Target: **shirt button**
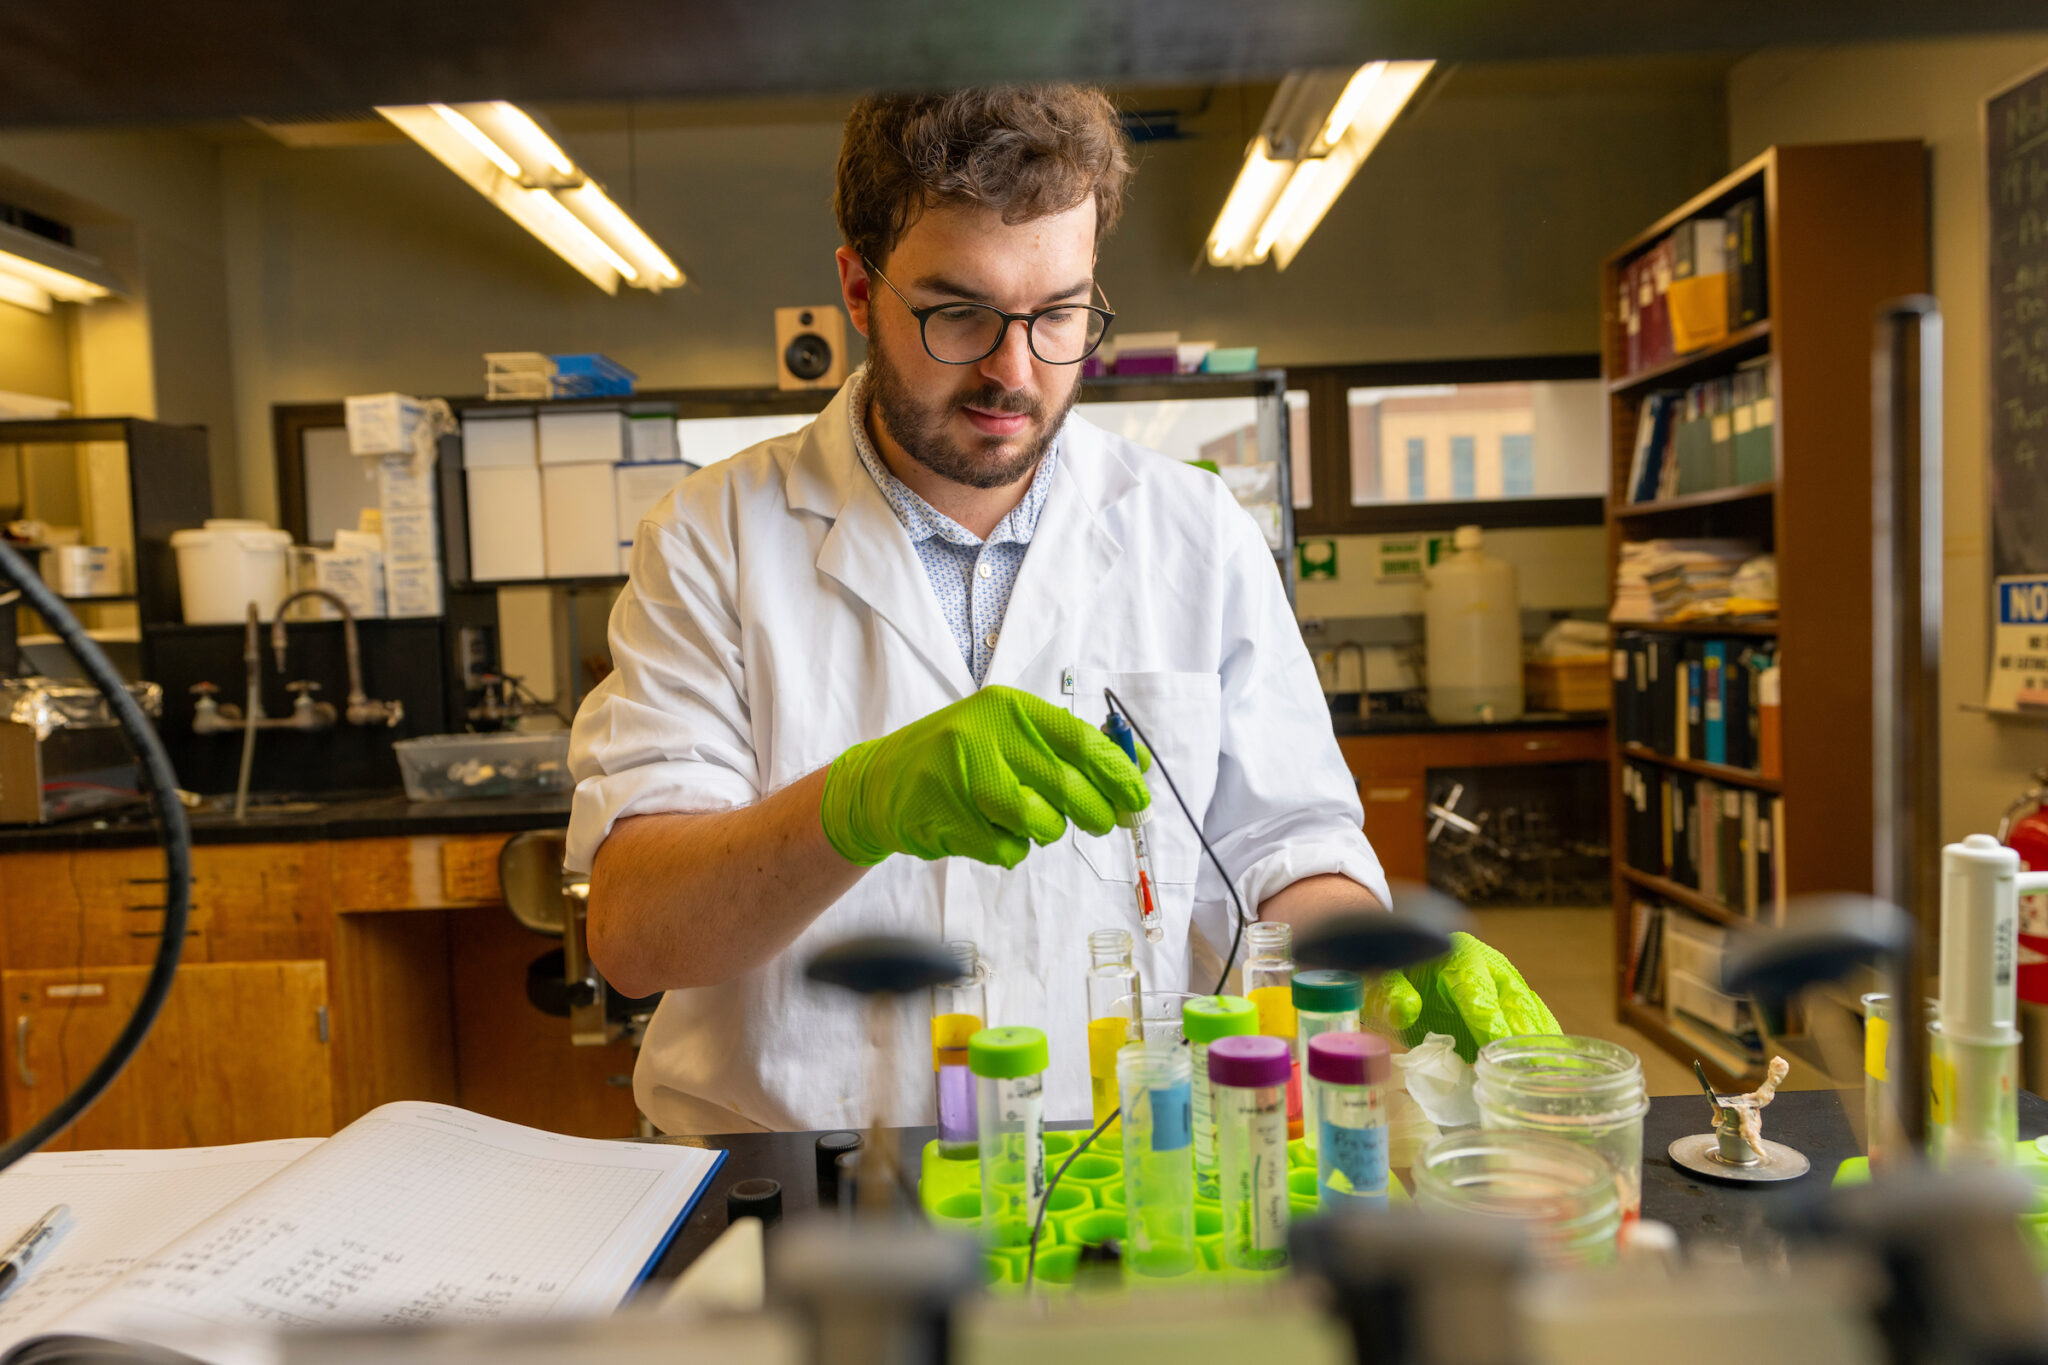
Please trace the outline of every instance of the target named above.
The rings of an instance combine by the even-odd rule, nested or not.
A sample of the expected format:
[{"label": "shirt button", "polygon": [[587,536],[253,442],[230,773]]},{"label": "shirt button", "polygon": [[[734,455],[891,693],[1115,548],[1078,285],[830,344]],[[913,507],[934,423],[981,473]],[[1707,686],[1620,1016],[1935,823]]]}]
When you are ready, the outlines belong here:
[{"label": "shirt button", "polygon": [[992,649],[997,646],[998,636],[998,632],[992,631],[985,636],[985,644]]},{"label": "shirt button", "polygon": [[992,568],[987,562],[982,562],[977,567],[976,571],[979,577],[986,579],[992,577]]}]

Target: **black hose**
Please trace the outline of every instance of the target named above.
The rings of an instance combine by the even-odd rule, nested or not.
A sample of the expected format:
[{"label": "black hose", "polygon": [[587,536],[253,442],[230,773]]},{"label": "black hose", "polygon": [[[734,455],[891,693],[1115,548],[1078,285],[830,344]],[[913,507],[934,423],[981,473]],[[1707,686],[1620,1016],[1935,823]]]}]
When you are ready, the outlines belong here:
[{"label": "black hose", "polygon": [[149,798],[166,861],[166,894],[161,941],[145,990],[118,1037],[90,1074],[45,1116],[0,1149],[0,1171],[59,1135],[103,1094],[133,1057],[155,1021],[172,985],[181,957],[190,906],[191,846],[187,817],[177,795],[178,782],[157,733],[110,662],[68,608],[17,550],[0,540],[0,573],[19,588],[25,600],[54,630],[104,697],[141,765],[140,785]]}]

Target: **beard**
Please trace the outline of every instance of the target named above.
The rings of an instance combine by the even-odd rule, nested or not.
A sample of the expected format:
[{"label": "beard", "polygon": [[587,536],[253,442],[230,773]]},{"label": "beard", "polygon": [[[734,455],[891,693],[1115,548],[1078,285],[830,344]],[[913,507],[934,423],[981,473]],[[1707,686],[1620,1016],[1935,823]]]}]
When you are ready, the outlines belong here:
[{"label": "beard", "polygon": [[[934,401],[916,397],[902,375],[888,361],[885,348],[871,344],[867,359],[869,398],[877,419],[904,452],[920,465],[943,478],[977,490],[1011,486],[1033,473],[1050,447],[1080,393],[1079,383],[1074,384],[1056,414],[1050,414],[1044,403],[1030,395],[987,383]],[[947,429],[956,411],[969,406],[996,413],[1028,415],[1031,423],[1019,438],[973,436],[964,443]],[[1009,440],[1021,442],[1013,453],[1002,453]]]}]

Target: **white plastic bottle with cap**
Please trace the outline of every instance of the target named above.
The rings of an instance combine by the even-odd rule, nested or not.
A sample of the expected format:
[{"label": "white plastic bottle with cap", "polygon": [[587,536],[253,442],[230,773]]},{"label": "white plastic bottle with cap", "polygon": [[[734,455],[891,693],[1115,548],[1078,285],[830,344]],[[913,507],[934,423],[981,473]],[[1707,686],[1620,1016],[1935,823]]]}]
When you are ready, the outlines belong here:
[{"label": "white plastic bottle with cap", "polygon": [[2018,855],[1989,835],[1974,834],[1943,849],[1938,1020],[1929,1025],[1929,1157],[1937,1165],[2011,1165],[2016,1140],[2019,1049],[2016,994],[2018,893],[2048,889],[2048,873],[2020,873]]},{"label": "white plastic bottle with cap", "polygon": [[1456,528],[1453,555],[1430,567],[1425,576],[1425,642],[1428,680],[1428,709],[1432,718],[1442,723],[1510,721],[1520,717],[1524,708],[1520,614],[1515,566],[1484,554],[1480,527],[1467,525]]}]

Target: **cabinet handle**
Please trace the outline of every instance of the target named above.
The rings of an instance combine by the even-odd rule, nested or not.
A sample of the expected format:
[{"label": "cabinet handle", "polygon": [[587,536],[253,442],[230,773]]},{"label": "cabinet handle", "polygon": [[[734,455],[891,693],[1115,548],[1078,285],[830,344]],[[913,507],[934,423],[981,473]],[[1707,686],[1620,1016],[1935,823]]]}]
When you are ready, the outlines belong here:
[{"label": "cabinet handle", "polygon": [[36,1085],[36,1077],[28,1062],[28,1043],[32,1027],[32,1015],[24,1014],[18,1017],[16,1031],[16,1057],[18,1074],[23,1085],[31,1088]]},{"label": "cabinet handle", "polygon": [[1561,741],[1553,740],[1526,740],[1524,744],[1525,751],[1536,751],[1561,748],[1563,746]]},{"label": "cabinet handle", "polygon": [[316,1008],[316,1022],[318,1043],[327,1044],[330,1040],[329,1010],[325,1004]]}]

